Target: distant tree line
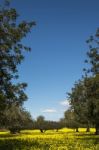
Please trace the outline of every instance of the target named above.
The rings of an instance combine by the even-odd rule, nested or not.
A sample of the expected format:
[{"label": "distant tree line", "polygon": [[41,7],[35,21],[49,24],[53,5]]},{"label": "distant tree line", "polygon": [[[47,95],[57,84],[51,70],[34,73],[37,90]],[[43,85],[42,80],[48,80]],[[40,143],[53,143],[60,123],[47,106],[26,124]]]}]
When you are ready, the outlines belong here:
[{"label": "distant tree line", "polygon": [[65,126],[59,121],[55,121],[45,120],[44,116],[38,116],[36,120],[34,120],[32,129],[36,129],[40,130],[41,133],[43,133],[47,131],[48,130],[57,130],[55,131],[59,132],[57,131]]}]

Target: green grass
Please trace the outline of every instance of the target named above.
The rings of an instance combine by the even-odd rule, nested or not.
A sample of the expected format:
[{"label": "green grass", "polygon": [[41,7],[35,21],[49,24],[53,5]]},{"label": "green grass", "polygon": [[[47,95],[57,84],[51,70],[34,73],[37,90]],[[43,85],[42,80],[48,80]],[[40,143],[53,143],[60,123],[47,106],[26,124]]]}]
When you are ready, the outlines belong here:
[{"label": "green grass", "polygon": [[86,133],[85,130],[86,129],[80,129],[80,132],[78,133],[71,129],[65,129],[67,128],[60,130],[58,131],[60,132],[52,131],[46,131],[45,133],[41,133],[37,130],[25,130],[20,132],[22,133],[13,135],[8,132],[0,132],[0,150],[99,150],[99,136],[94,135],[95,130],[93,129],[92,128],[90,133]]}]

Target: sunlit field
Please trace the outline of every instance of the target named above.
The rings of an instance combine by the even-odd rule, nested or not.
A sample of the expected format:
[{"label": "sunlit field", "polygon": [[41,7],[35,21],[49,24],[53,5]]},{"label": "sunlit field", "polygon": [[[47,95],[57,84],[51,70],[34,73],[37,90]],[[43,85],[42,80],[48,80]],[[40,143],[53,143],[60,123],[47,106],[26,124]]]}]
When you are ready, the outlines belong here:
[{"label": "sunlit field", "polygon": [[86,133],[86,129],[79,129],[79,131],[81,132],[77,133],[72,129],[68,129],[64,128],[66,129],[62,129],[57,132],[54,130],[47,131],[44,133],[40,133],[39,130],[25,130],[20,132],[22,133],[18,134],[11,134],[7,131],[8,132],[0,132],[0,150],[99,150],[99,136],[94,135],[95,130],[93,129],[92,128],[90,133]]}]

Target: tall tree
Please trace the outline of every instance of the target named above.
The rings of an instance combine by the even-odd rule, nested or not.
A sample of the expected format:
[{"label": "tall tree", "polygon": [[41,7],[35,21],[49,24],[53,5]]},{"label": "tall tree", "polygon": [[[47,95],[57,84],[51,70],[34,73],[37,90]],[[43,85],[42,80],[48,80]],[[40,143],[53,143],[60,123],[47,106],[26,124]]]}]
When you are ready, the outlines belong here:
[{"label": "tall tree", "polygon": [[82,80],[80,81],[78,81],[78,83],[74,85],[74,87],[69,95],[70,102],[73,109],[79,120],[85,122],[89,127],[91,123],[92,124],[95,126],[96,130],[96,134],[99,134],[99,28],[96,32],[95,36],[91,36],[87,42],[89,45],[89,51],[87,53],[87,60],[84,61],[88,64],[88,66],[85,70],[84,68],[85,73]]},{"label": "tall tree", "polygon": [[68,98],[70,101],[71,107],[71,111],[72,109],[74,113],[73,114],[76,122],[79,122],[80,124],[84,124],[88,127],[86,128],[89,128],[91,123],[90,122],[88,118],[89,114],[87,102],[86,91],[86,89],[84,85],[84,80],[79,80],[79,81],[75,83],[73,89],[72,87],[71,93],[68,93]]},{"label": "tall tree", "polygon": [[94,36],[90,36],[89,40],[87,40],[87,42],[89,46],[89,51],[87,53],[87,60],[84,61],[88,64],[89,64],[88,68],[83,70],[85,70],[85,77],[83,78],[85,78],[84,82],[85,80],[84,84],[86,88],[86,94],[87,104],[89,113],[89,117],[88,115],[90,121],[95,125],[96,130],[96,134],[99,134],[99,28],[98,28]]},{"label": "tall tree", "polygon": [[23,50],[28,51],[30,51],[30,48],[23,45],[21,42],[22,39],[27,36],[27,35],[35,24],[35,22],[33,21],[29,22],[25,21],[17,22],[17,20],[19,16],[15,8],[10,8],[10,4],[8,1],[4,1],[6,2],[4,6],[0,7],[0,117],[2,117],[2,113],[3,111],[8,105],[11,106],[11,104],[15,103],[18,105],[22,105],[23,103],[27,98],[27,96],[24,91],[27,85],[26,83],[16,83],[12,81],[18,79],[19,75],[18,74],[18,66],[22,61],[24,59]]}]

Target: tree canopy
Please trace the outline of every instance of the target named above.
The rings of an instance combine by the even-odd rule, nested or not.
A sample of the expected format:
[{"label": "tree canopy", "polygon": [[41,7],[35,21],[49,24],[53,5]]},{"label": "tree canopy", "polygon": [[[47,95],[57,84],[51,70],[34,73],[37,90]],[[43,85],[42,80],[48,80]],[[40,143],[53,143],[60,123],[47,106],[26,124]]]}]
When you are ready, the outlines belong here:
[{"label": "tree canopy", "polygon": [[0,8],[0,118],[2,118],[0,121],[2,124],[3,115],[3,111],[7,108],[9,107],[10,110],[10,106],[11,108],[13,104],[20,107],[20,105],[21,107],[26,99],[27,101],[27,96],[25,92],[25,88],[27,87],[27,83],[20,83],[16,80],[19,78],[18,69],[18,65],[20,65],[24,58],[23,50],[24,51],[28,51],[32,50],[28,47],[22,44],[22,39],[25,38],[35,24],[35,22],[33,21],[29,22],[25,21],[20,21],[22,22],[17,21],[19,15],[16,10],[15,8],[11,8],[10,5],[9,1],[5,1],[5,5],[1,7]]},{"label": "tree canopy", "polygon": [[99,134],[99,29],[97,29],[96,33],[94,36],[90,36],[89,40],[87,40],[88,46],[89,44],[89,49],[87,53],[87,58],[84,62],[88,64],[87,68],[85,68],[83,69],[85,73],[84,74],[82,79],[77,81],[72,89],[70,93],[68,93],[68,98],[70,102],[71,106],[71,108],[74,112],[75,113],[75,117],[79,122],[84,123],[88,126],[92,126],[91,125],[95,126],[96,130],[96,134]]}]

